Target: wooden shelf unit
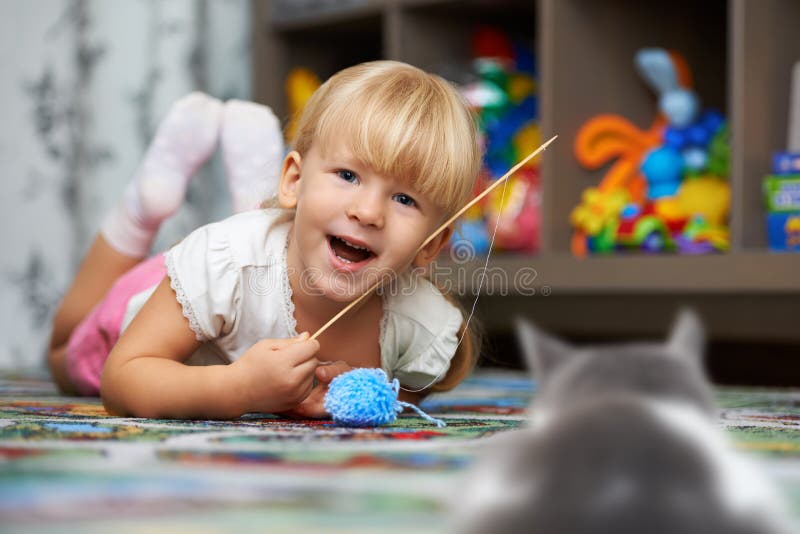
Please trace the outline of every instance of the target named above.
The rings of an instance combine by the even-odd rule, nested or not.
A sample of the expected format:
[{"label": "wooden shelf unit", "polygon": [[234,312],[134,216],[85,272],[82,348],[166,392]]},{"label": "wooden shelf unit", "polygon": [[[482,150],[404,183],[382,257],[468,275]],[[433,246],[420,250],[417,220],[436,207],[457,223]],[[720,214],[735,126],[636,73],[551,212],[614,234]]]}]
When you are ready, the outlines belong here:
[{"label": "wooden shelf unit", "polygon": [[[523,269],[535,268],[537,288],[548,287],[548,300],[514,290],[481,298],[479,305],[490,329],[507,329],[509,311],[516,310],[564,332],[600,332],[625,333],[637,330],[632,324],[639,318],[654,331],[682,303],[697,306],[716,336],[800,340],[800,255],[771,253],[767,250],[761,180],[770,170],[772,152],[785,149],[791,64],[800,59],[800,41],[795,34],[800,24],[800,3],[795,0],[676,0],[665,4],[628,0],[352,0],[321,11],[312,7],[289,14],[272,12],[269,0],[253,2],[254,96],[287,120],[283,83],[291,66],[307,66],[324,78],[351,64],[378,58],[398,59],[444,75],[470,60],[470,36],[478,25],[491,24],[535,45],[539,70],[540,126],[545,137],[557,132],[561,138],[542,158],[542,250],[535,256],[493,255],[489,269],[500,269],[510,281]],[[598,113],[617,113],[646,129],[655,114],[655,97],[637,75],[632,60],[637,49],[653,46],[672,48],[686,55],[703,105],[723,110],[732,130],[731,186],[733,199],[731,211],[732,247],[729,253],[704,257],[625,255],[578,260],[569,256],[569,212],[578,203],[582,190],[597,183],[604,171],[583,170],[574,159],[572,143],[581,124]],[[460,267],[472,273],[484,264],[477,261],[464,265],[441,260],[441,269]],[[635,307],[627,316],[617,308],[621,301]],[[477,288],[469,286],[463,293],[466,302]]]}]

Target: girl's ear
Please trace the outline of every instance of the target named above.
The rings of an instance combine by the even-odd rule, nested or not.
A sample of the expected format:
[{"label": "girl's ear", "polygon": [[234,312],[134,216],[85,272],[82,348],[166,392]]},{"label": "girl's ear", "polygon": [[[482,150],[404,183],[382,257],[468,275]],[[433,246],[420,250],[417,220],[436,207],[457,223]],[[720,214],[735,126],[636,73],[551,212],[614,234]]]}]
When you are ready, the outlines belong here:
[{"label": "girl's ear", "polygon": [[302,159],[300,154],[296,151],[291,151],[285,158],[283,162],[278,190],[278,199],[281,207],[287,209],[292,209],[296,207],[298,199],[299,182],[301,175]]},{"label": "girl's ear", "polygon": [[452,227],[448,227],[443,230],[433,239],[419,252],[417,254],[413,261],[413,265],[416,267],[425,267],[438,256],[443,247],[447,245],[449,241],[453,231]]}]

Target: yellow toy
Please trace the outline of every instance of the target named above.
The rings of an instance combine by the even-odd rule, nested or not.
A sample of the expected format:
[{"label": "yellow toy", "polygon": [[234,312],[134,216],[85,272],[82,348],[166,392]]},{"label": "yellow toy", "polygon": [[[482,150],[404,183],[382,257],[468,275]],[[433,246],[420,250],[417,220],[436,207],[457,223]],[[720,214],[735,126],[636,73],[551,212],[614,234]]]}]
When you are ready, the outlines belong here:
[{"label": "yellow toy", "polygon": [[706,176],[685,180],[681,185],[677,194],[676,200],[686,214],[703,216],[710,225],[719,226],[724,225],[730,208],[731,198],[730,187],[727,182],[715,177]]},{"label": "yellow toy", "polygon": [[583,192],[581,204],[574,209],[571,214],[571,224],[584,236],[597,236],[607,224],[618,219],[625,205],[631,202],[631,197],[626,189],[613,189],[606,191],[596,188],[588,188]]},{"label": "yellow toy", "polygon": [[[512,143],[517,154],[526,154],[532,151],[542,143],[541,134],[538,124],[534,122],[529,122],[526,126],[522,127],[514,137]],[[538,168],[538,162],[530,162],[524,167],[533,169]]]},{"label": "yellow toy", "polygon": [[287,141],[291,141],[294,137],[296,128],[296,118],[300,115],[306,104],[316,90],[322,83],[315,73],[305,68],[298,67],[291,70],[287,78],[285,85],[289,115],[290,119],[285,134]]}]

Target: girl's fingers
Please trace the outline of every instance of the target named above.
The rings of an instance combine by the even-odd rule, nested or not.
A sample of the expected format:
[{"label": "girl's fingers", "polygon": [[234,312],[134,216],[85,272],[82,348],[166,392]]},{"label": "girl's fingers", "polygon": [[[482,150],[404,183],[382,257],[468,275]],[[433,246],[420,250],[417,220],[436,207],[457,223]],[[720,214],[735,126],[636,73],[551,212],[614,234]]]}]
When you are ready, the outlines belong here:
[{"label": "girl's fingers", "polygon": [[316,370],[316,378],[322,382],[329,383],[333,378],[353,369],[344,361],[337,361],[329,364],[319,366]]},{"label": "girl's fingers", "polygon": [[302,377],[303,381],[307,380],[309,384],[313,384],[314,372],[318,365],[318,361],[312,354],[312,357],[304,361],[295,364],[293,371],[298,376]]},{"label": "girl's fingers", "polygon": [[306,385],[306,389],[304,395],[303,401],[301,403],[307,400],[313,393],[315,386],[313,380],[313,373],[305,379]]},{"label": "girl's fingers", "polygon": [[278,350],[283,349],[293,344],[298,342],[307,340],[309,336],[308,332],[303,332],[298,336],[293,338],[273,339],[269,340],[269,344],[270,348],[274,350]]},{"label": "girl's fingers", "polygon": [[307,418],[323,418],[329,416],[328,412],[324,408],[323,401],[318,398],[313,398],[313,393],[312,395],[296,407],[294,410],[297,414]]},{"label": "girl's fingers", "polygon": [[[293,375],[296,381],[296,390],[298,394],[297,403],[293,409],[296,414],[298,409],[314,392],[313,373],[313,366],[304,372],[302,366],[294,368],[291,372],[294,373],[299,373]],[[298,374],[302,372],[304,374]]]},{"label": "girl's fingers", "polygon": [[297,341],[283,348],[282,352],[286,355],[288,363],[293,366],[297,366],[313,360],[315,367],[318,363],[316,356],[320,347],[319,342],[315,340],[306,340],[304,341]]}]

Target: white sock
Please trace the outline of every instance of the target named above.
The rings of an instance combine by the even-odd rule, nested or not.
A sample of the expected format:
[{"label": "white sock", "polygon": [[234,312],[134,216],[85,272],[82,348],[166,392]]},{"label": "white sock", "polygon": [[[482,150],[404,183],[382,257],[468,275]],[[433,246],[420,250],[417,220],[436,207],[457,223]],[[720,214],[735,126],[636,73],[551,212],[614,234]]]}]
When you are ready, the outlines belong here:
[{"label": "white sock", "polygon": [[214,151],[217,142],[222,112],[222,102],[198,91],[179,99],[171,108],[160,124],[139,168],[126,188],[121,201],[108,213],[101,226],[101,233],[109,244],[124,254],[134,257],[143,257],[147,255],[156,233],[162,222],[176,212],[183,202],[189,180]]},{"label": "white sock", "polygon": [[227,178],[234,212],[238,213],[258,208],[262,201],[276,194],[281,163],[284,156],[284,146],[280,123],[270,108],[253,102],[231,100],[225,103],[223,115],[220,142],[227,173]]}]

